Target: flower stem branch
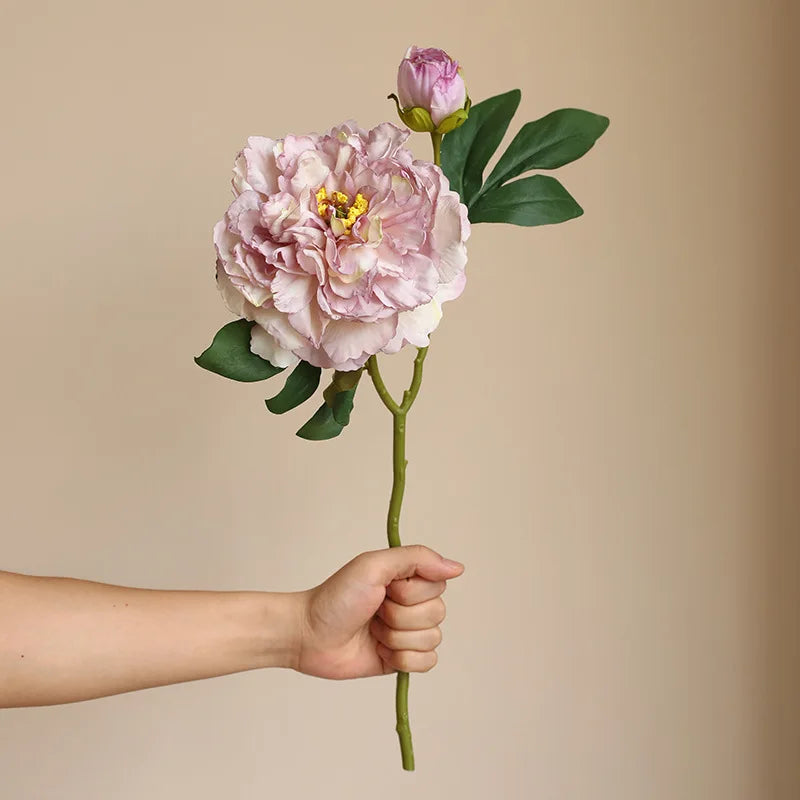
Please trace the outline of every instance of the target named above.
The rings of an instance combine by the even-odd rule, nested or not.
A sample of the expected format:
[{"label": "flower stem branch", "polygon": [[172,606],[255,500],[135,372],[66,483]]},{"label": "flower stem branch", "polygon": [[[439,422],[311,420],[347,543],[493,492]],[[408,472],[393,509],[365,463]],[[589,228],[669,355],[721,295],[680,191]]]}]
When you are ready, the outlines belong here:
[{"label": "flower stem branch", "polygon": [[385,385],[380,372],[376,356],[372,355],[368,360],[366,366],[368,372],[379,396],[382,401],[392,414],[399,414],[400,408],[391,396]]},{"label": "flower stem branch", "polygon": [[[427,346],[419,349],[414,361],[414,368],[410,387],[404,392],[402,401],[399,405],[392,397],[386,387],[379,370],[376,356],[371,356],[366,366],[378,394],[385,406],[391,411],[393,418],[393,449],[392,453],[393,481],[387,517],[387,539],[390,547],[396,547],[401,545],[399,526],[403,498],[405,489],[407,463],[405,447],[406,438],[406,417],[419,392],[422,379],[424,361],[427,354]],[[403,769],[410,771],[414,770],[414,758],[408,708],[409,673],[398,671],[395,701],[396,711],[396,729],[400,742]]]}]

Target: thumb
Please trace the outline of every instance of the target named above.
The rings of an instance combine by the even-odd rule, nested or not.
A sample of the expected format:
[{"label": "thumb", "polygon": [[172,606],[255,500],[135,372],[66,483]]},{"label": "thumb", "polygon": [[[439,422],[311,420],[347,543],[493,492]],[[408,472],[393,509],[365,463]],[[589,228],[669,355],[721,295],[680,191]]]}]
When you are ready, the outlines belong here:
[{"label": "thumb", "polygon": [[362,571],[362,579],[375,586],[387,586],[394,580],[411,577],[416,575],[431,581],[447,580],[460,576],[464,570],[464,565],[459,562],[446,559],[436,552],[422,545],[410,545],[363,553],[354,560],[353,566]]}]

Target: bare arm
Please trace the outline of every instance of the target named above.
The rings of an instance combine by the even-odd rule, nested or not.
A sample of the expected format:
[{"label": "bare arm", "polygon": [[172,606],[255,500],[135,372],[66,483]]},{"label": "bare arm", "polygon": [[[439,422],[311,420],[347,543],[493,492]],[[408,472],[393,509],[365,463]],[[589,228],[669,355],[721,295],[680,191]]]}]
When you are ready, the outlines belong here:
[{"label": "bare arm", "polygon": [[36,577],[0,572],[0,707],[43,705],[70,702],[155,686],[210,677],[266,666],[293,667],[302,614],[300,595],[247,592],[152,591],[64,578]]},{"label": "bare arm", "polygon": [[439,625],[444,617],[443,593],[446,579],[459,576],[464,568],[423,547],[413,546],[361,554],[320,585],[308,591],[295,593],[172,591],[136,589],[65,578],[36,577],[0,571],[0,708],[58,704],[265,667],[283,667],[326,678],[351,678],[385,674],[395,670],[425,671],[437,663],[435,650],[441,640]]}]

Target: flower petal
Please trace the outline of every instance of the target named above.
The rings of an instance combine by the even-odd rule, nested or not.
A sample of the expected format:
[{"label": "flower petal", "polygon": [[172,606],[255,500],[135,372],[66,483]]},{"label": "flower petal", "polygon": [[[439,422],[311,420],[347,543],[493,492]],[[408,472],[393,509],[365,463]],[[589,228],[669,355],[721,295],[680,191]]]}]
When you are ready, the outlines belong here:
[{"label": "flower petal", "polygon": [[466,209],[460,201],[456,193],[448,191],[439,195],[432,235],[432,247],[439,255],[439,272],[442,282],[448,283],[464,270],[467,260],[467,255],[465,243],[470,233],[470,226],[466,214]]},{"label": "flower petal", "polygon": [[383,348],[383,352],[390,353],[395,353],[408,343],[418,347],[429,346],[429,335],[438,325],[442,317],[441,304],[435,299],[427,304],[409,311],[401,312],[398,316],[398,321],[395,335]]},{"label": "flower petal", "polygon": [[272,282],[273,301],[276,309],[285,313],[296,313],[307,306],[316,292],[317,284],[314,278],[304,273],[299,274],[278,270]]},{"label": "flower petal", "polygon": [[397,325],[397,315],[372,323],[367,323],[345,320],[330,321],[322,338],[322,347],[334,364],[339,365],[345,362],[355,362],[363,364],[369,356],[380,351],[394,336]]},{"label": "flower petal", "polygon": [[275,338],[258,325],[253,325],[251,332],[251,337],[250,348],[252,352],[267,360],[276,367],[289,367],[297,363],[299,359],[295,354],[288,350],[281,348]]},{"label": "flower petal", "polygon": [[248,145],[242,152],[245,164],[244,181],[241,182],[243,187],[240,191],[250,188],[265,195],[271,194],[278,191],[278,170],[274,152],[276,144],[275,140],[260,136],[251,136],[248,140]]}]

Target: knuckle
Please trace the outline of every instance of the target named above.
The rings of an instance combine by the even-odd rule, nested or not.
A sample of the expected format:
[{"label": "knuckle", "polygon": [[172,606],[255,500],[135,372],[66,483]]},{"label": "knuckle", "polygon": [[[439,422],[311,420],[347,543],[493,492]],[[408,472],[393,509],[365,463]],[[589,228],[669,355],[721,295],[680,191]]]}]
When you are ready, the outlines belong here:
[{"label": "knuckle", "polygon": [[350,563],[356,570],[362,573],[369,573],[373,568],[375,559],[373,552],[363,552],[353,558]]},{"label": "knuckle", "polygon": [[395,668],[401,671],[406,672],[414,671],[409,653],[405,651],[396,651],[393,655],[393,664]]},{"label": "knuckle", "polygon": [[397,606],[391,601],[385,601],[381,606],[379,611],[381,619],[390,627],[397,625]]},{"label": "knuckle", "polygon": [[429,653],[429,658],[423,666],[420,671],[427,672],[434,668],[438,662],[438,656],[435,652]]},{"label": "knuckle", "polygon": [[431,605],[430,614],[430,619],[433,625],[438,625],[445,619],[446,613],[444,601],[440,598],[435,598]]},{"label": "knuckle", "polygon": [[392,599],[402,604],[407,602],[410,596],[409,582],[406,580],[392,582],[388,593]]}]

